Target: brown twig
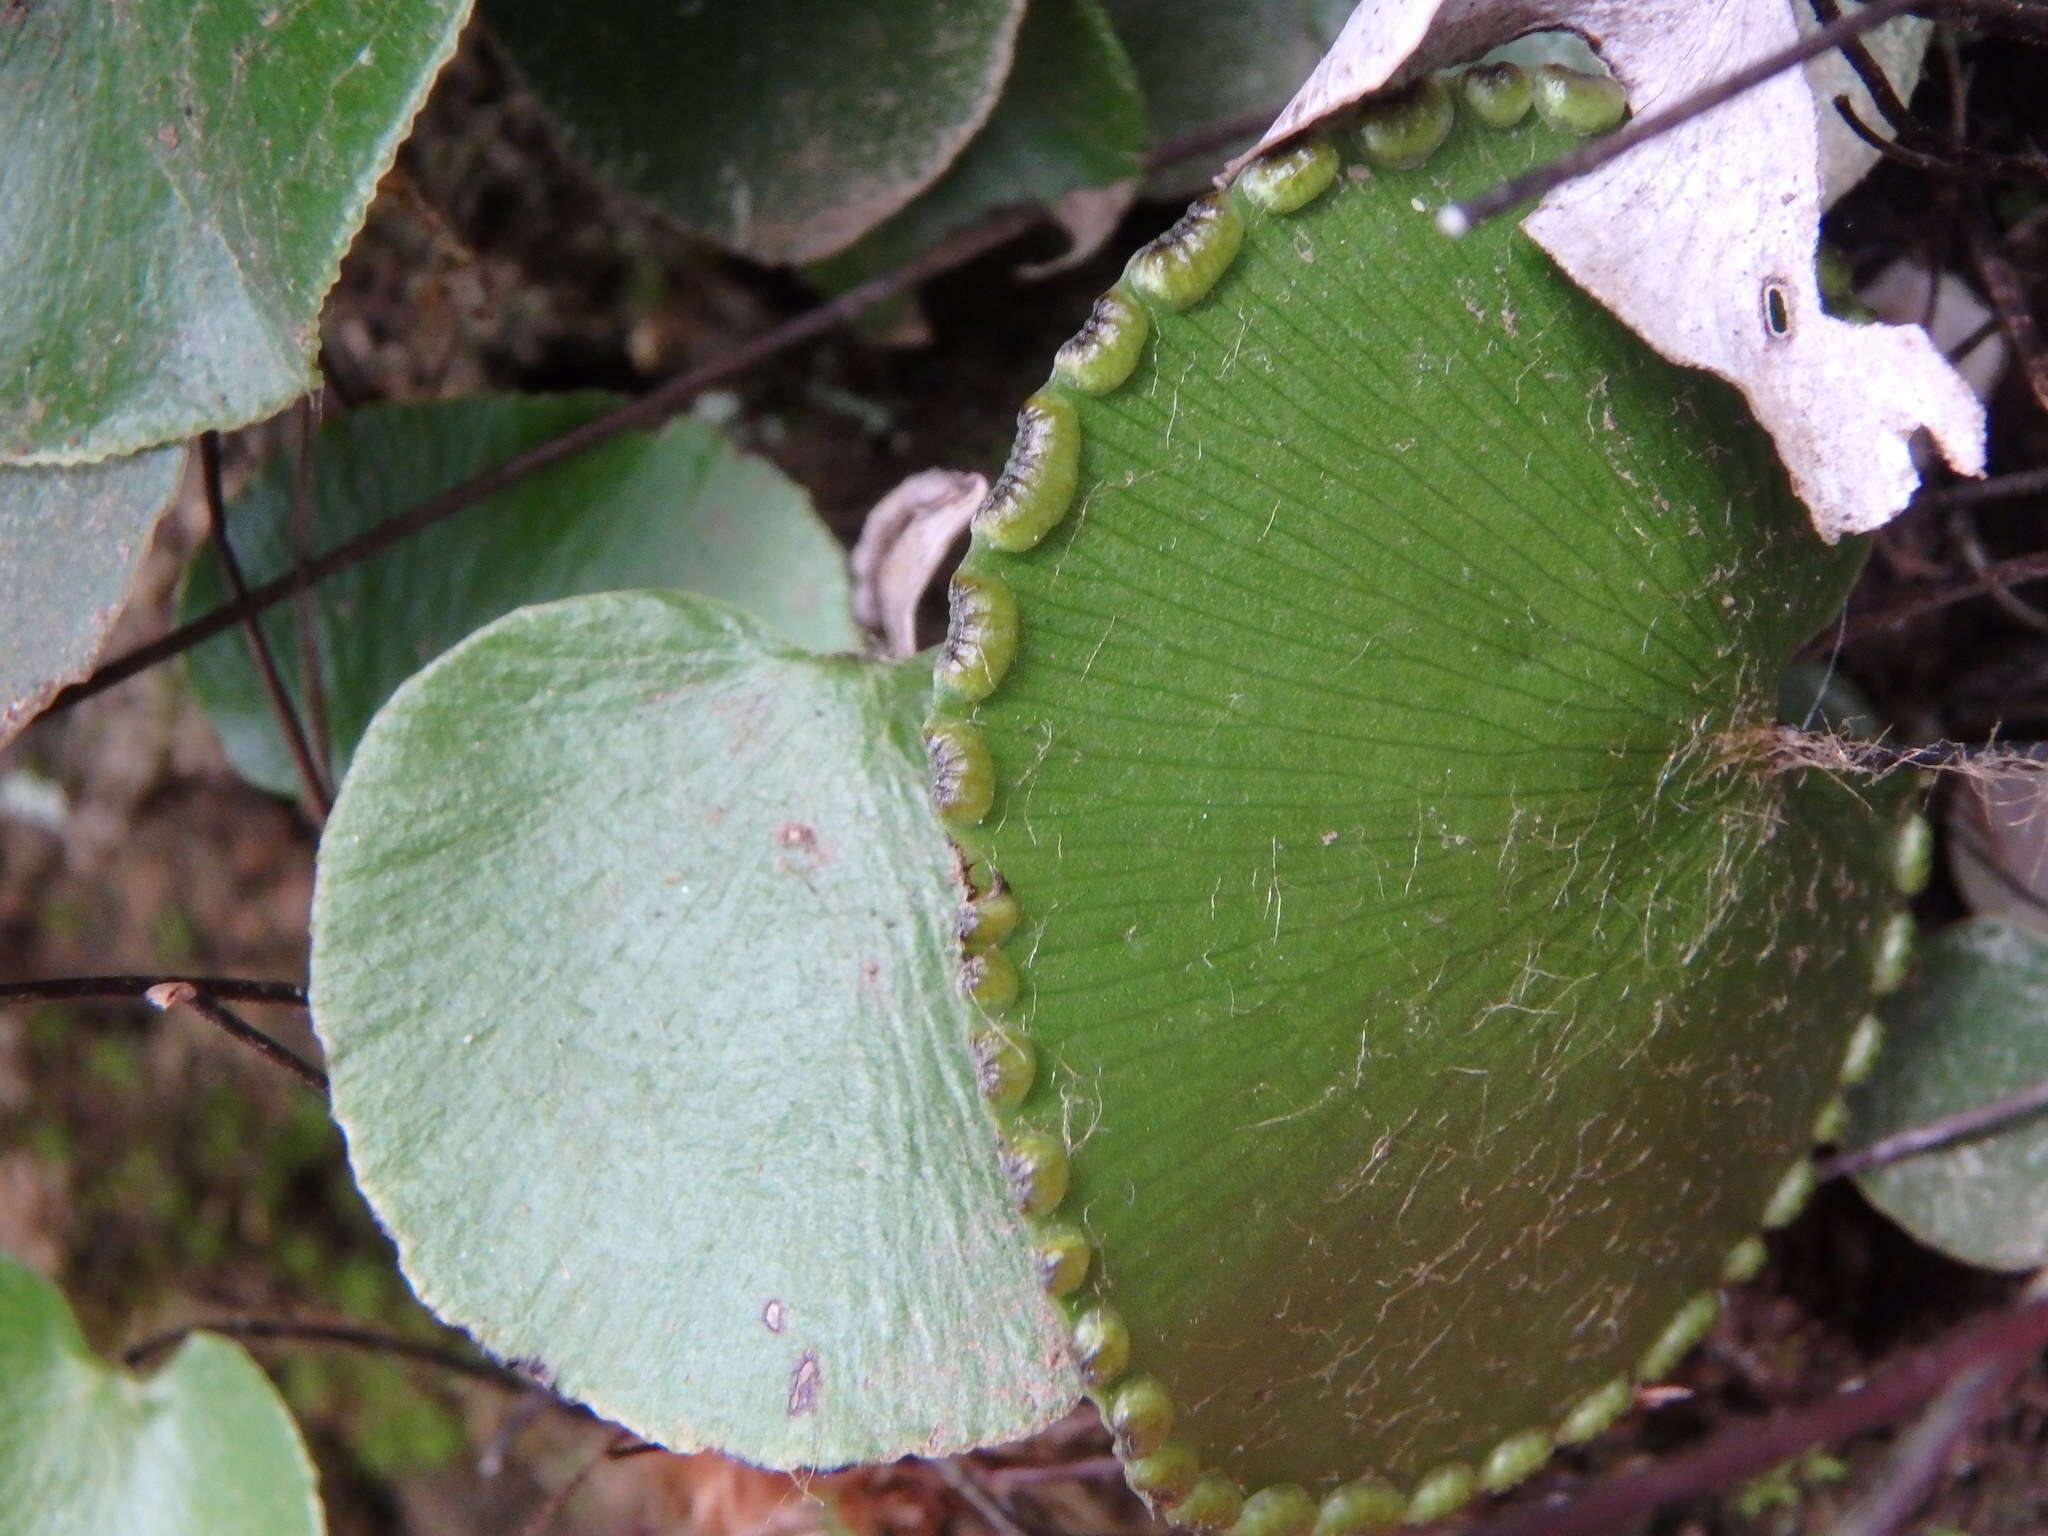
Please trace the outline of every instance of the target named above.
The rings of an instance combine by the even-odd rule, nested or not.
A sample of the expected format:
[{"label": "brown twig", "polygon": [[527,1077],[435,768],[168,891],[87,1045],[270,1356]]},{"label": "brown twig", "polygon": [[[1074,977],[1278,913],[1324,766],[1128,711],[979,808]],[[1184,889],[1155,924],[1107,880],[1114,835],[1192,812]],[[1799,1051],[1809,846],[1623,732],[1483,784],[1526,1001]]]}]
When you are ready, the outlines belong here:
[{"label": "brown twig", "polygon": [[[1879,114],[1895,132],[1903,131],[1913,121],[1905,104],[1898,95],[1888,75],[1871,54],[1864,40],[1859,37],[1845,40],[1839,47],[1843,57],[1864,86]],[[1811,0],[1811,9],[1817,21],[1825,26],[1840,21],[1843,14],[1836,0]]]},{"label": "brown twig", "polygon": [[[2030,1351],[2017,1351],[1979,1363],[1952,1378],[1893,1452],[1883,1478],[1840,1521],[1831,1536],[1893,1536],[1905,1526],[1951,1458],[1957,1443],[1984,1417],[1992,1401],[2024,1371]],[[2036,1271],[2022,1293],[2026,1301],[2042,1300],[2048,1271]]]},{"label": "brown twig", "polygon": [[[293,702],[286,690],[267,636],[253,610],[242,618],[244,634],[264,691],[288,747],[309,814],[317,825],[323,825],[331,807],[331,797]],[[203,489],[211,536],[230,592],[237,601],[246,600],[249,589],[227,531],[222,484],[219,432],[208,430],[198,436]]]},{"label": "brown twig", "polygon": [[919,257],[788,320],[718,360],[676,378],[610,412],[499,463],[370,528],[357,537],[115,659],[56,695],[47,712],[65,709],[245,621],[292,594],[302,583],[316,582],[350,568],[528,476],[628,431],[652,427],[684,407],[694,396],[797,345],[833,331],[866,310],[1005,243],[1038,224],[1044,215],[1034,208],[1005,210],[944,240]]},{"label": "brown twig", "polygon": [[981,1480],[977,1469],[956,1458],[935,1458],[926,1463],[996,1536],[1031,1536]]},{"label": "brown twig", "polygon": [[293,573],[299,578],[294,593],[295,625],[302,699],[314,760],[325,769],[332,771],[332,747],[321,668],[312,581],[304,573],[312,547],[312,509],[311,476],[312,442],[317,394],[308,394],[300,398],[295,411],[296,430],[292,493]]},{"label": "brown twig", "polygon": [[1942,1389],[1891,1455],[1884,1477],[1837,1524],[1831,1536],[1895,1536],[1918,1508],[1947,1463],[1958,1441],[1984,1417],[1992,1400],[2011,1383],[2026,1362],[2022,1358],[1984,1362],[1959,1374]]},{"label": "brown twig", "polygon": [[303,989],[291,983],[219,977],[169,977],[159,974],[115,974],[95,976],[58,978],[0,984],[0,1006],[17,1003],[82,999],[144,999],[151,990],[171,982],[183,982],[207,995],[235,1002],[305,1007],[307,999]]},{"label": "brown twig", "polygon": [[1601,1536],[1640,1520],[1661,1506],[1755,1477],[1820,1445],[1836,1442],[1891,1421],[1937,1395],[1960,1375],[1988,1361],[2025,1358],[2048,1344],[2048,1302],[2031,1301],[1955,1330],[1937,1343],[1878,1373],[1866,1383],[1798,1409],[1732,1423],[1695,1448],[1667,1457],[1642,1471],[1612,1479],[1562,1502],[1515,1510],[1467,1527],[1460,1536]]},{"label": "brown twig", "polygon": [[520,1526],[518,1536],[541,1536],[598,1468],[610,1462],[662,1449],[639,1441],[622,1429],[556,1491],[548,1496]]},{"label": "brown twig", "polygon": [[1926,173],[1943,177],[1982,180],[2048,176],[2048,161],[2034,155],[2004,155],[1957,146],[1935,151],[1883,135],[1863,121],[1846,95],[1836,95],[1832,105],[1851,132],[1885,158]]},{"label": "brown twig", "polygon": [[2013,1093],[1946,1115],[1819,1161],[1815,1169],[1817,1179],[1824,1181],[1896,1163],[1993,1132],[2048,1110],[2048,1079]]},{"label": "brown twig", "polygon": [[123,1350],[122,1359],[134,1369],[195,1333],[206,1332],[242,1341],[326,1344],[396,1356],[476,1379],[514,1392],[534,1391],[535,1383],[515,1370],[447,1347],[429,1344],[358,1326],[272,1318],[231,1317],[198,1321],[150,1334]]},{"label": "brown twig", "polygon": [[328,1078],[323,1071],[267,1034],[255,1028],[220,1002],[204,993],[189,980],[165,981],[148,989],[142,996],[155,1008],[166,1011],[175,1006],[187,1007],[233,1038],[289,1071],[323,1095],[329,1091]]},{"label": "brown twig", "polygon": [[2048,413],[2048,353],[2019,276],[2003,248],[1988,209],[1980,206],[1975,217],[1969,223],[1969,246],[1984,292],[2000,322],[2036,404]]},{"label": "brown twig", "polygon": [[[655,426],[687,405],[695,396],[798,345],[838,329],[864,312],[1001,246],[1043,222],[1045,209],[1024,207],[1001,210],[950,235],[919,256],[778,325],[727,356],[676,378],[600,417],[485,470],[318,556],[299,560],[289,574],[237,594],[233,600],[105,664],[54,696],[45,713],[66,709],[255,616],[287,596],[360,563],[416,533],[537,472],[626,431]],[[1147,170],[1174,163],[1257,131],[1273,114],[1263,111],[1228,119],[1158,145],[1146,158]]]},{"label": "brown twig", "polygon": [[1016,1489],[1048,1484],[1122,1478],[1124,1463],[1114,1455],[1103,1455],[1062,1462],[1020,1464],[985,1469],[982,1475],[991,1492],[1000,1496]]},{"label": "brown twig", "polygon": [[[1808,644],[1807,652],[1850,645],[1878,632],[1997,589],[2048,578],[2048,550],[1996,561],[1968,576],[1910,591],[1886,604],[1847,618],[1831,631]],[[2048,468],[1974,484],[1943,488],[1933,506],[1955,506],[2048,492]]]},{"label": "brown twig", "polygon": [[1612,134],[1592,140],[1547,165],[1494,187],[1467,202],[1447,205],[1438,215],[1439,226],[1447,234],[1460,235],[1522,203],[1537,200],[1569,181],[1590,173],[1639,145],[1719,107],[1772,78],[1926,3],[1922,0],[1874,0],[1868,7],[1831,23],[1697,91],[1664,110],[1633,120]]}]

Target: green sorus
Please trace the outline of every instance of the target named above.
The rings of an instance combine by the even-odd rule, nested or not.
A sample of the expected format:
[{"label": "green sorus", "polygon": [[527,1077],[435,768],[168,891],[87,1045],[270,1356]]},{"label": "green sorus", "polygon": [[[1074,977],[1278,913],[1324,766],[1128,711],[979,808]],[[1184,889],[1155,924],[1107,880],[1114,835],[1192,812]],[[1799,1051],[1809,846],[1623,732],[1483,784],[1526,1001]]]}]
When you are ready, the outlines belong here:
[{"label": "green sorus", "polygon": [[1610,1380],[1573,1403],[1559,1423],[1554,1437],[1560,1445],[1575,1445],[1591,1439],[1612,1426],[1628,1411],[1633,1399],[1633,1382],[1624,1375]]},{"label": "green sorus", "polygon": [[1490,1452],[1478,1471],[1478,1484],[1484,1490],[1497,1491],[1513,1486],[1541,1467],[1553,1448],[1553,1436],[1549,1430],[1529,1430],[1505,1439]]},{"label": "green sorus", "polygon": [[1102,1411],[1103,1421],[1127,1456],[1142,1456],[1155,1450],[1170,1437],[1174,1421],[1173,1405],[1166,1388],[1156,1377],[1145,1375],[1131,1378],[1120,1385],[1109,1398]]},{"label": "green sorus", "polygon": [[1006,942],[1016,928],[1020,912],[1014,897],[997,876],[986,889],[961,906],[958,934],[963,949],[971,951],[992,948]]},{"label": "green sorus", "polygon": [[1346,1483],[1325,1496],[1319,1507],[1314,1527],[1314,1536],[1366,1536],[1395,1528],[1405,1519],[1408,1500],[1391,1482],[1378,1478],[1365,1478]]},{"label": "green sorus", "polygon": [[1145,299],[1169,311],[1187,310],[1207,296],[1234,259],[1243,237],[1244,223],[1232,201],[1224,194],[1212,194],[1195,202],[1174,226],[1131,257],[1126,276],[1131,288]]},{"label": "green sorus", "polygon": [[1241,1516],[1246,1500],[1243,1490],[1234,1480],[1220,1474],[1210,1473],[1199,1477],[1185,1495],[1162,1510],[1162,1514],[1172,1526],[1197,1532],[1218,1533],[1230,1530]]},{"label": "green sorus", "polygon": [[1026,1129],[1007,1137],[1002,1150],[1004,1169],[1019,1209],[1028,1216],[1046,1216],[1064,1199],[1069,1185],[1070,1171],[1066,1150],[1057,1139],[1045,1133]]},{"label": "green sorus", "polygon": [[965,952],[958,967],[961,990],[985,1012],[996,1013],[1008,1007],[1018,993],[1019,980],[1013,965],[1000,949],[990,948]]},{"label": "green sorus", "polygon": [[1048,1294],[1057,1297],[1066,1296],[1077,1290],[1086,1278],[1092,1259],[1092,1251],[1084,1233],[1071,1223],[1055,1221],[1042,1224],[1034,1233],[1032,1246],[1034,1263],[1041,1285]]},{"label": "green sorus", "polygon": [[1513,62],[1503,62],[1475,65],[1462,72],[1458,79],[1458,91],[1465,105],[1480,122],[1491,128],[1504,129],[1520,123],[1530,111],[1534,95],[1528,73]]},{"label": "green sorus", "polygon": [[1670,1372],[1687,1353],[1707,1335],[1719,1313],[1719,1298],[1715,1292],[1702,1292],[1691,1299],[1676,1312],[1639,1360],[1636,1370],[1638,1379],[1649,1381],[1659,1380]]},{"label": "green sorus", "polygon": [[943,821],[957,829],[978,823],[989,808],[994,786],[993,768],[986,746],[973,726],[964,722],[940,720],[927,727],[925,738],[933,804]]},{"label": "green sorus", "polygon": [[1471,1468],[1459,1463],[1450,1463],[1434,1469],[1420,1479],[1410,1500],[1406,1518],[1413,1523],[1428,1523],[1443,1519],[1464,1507],[1479,1490],[1479,1480]]},{"label": "green sorus", "polygon": [[989,573],[956,573],[949,586],[949,627],[935,664],[935,676],[941,689],[969,703],[986,697],[999,683],[1014,658],[1018,642],[1018,617],[1012,593],[1001,579]]},{"label": "green sorus", "polygon": [[1904,982],[1912,963],[1915,940],[1915,928],[1910,913],[1897,912],[1881,927],[1872,950],[1870,984],[1872,992],[1880,996],[1896,991]]},{"label": "green sorus", "polygon": [[1122,1316],[1111,1306],[1098,1305],[1088,1309],[1074,1320],[1072,1338],[1075,1359],[1084,1383],[1092,1387],[1105,1386],[1121,1375],[1130,1363],[1131,1337]]},{"label": "green sorus", "polygon": [[[1035,1052],[1028,1038],[1011,1030],[993,1028],[977,1035],[973,1043],[979,1085],[985,1099],[998,1109],[1013,1108],[1027,1096],[1037,1070]],[[969,955],[966,962],[986,961],[987,955]],[[1015,972],[1010,972],[1010,994],[1015,992]]]},{"label": "green sorus", "polygon": [[1265,212],[1282,215],[1298,212],[1321,196],[1333,184],[1342,163],[1334,147],[1322,139],[1312,139],[1255,160],[1239,174],[1236,185],[1251,202]]},{"label": "green sorus", "polygon": [[1916,812],[1905,819],[1895,836],[1892,848],[1892,874],[1896,888],[1905,896],[1916,896],[1924,890],[1931,878],[1933,865],[1933,835],[1931,825],[1926,817]]},{"label": "green sorus", "polygon": [[1134,371],[1142,357],[1150,325],[1143,308],[1125,294],[1114,289],[1099,298],[1081,329],[1059,349],[1054,361],[1054,376],[1085,394],[1102,396],[1122,384]]},{"label": "green sorus", "polygon": [[1789,1224],[1804,1207],[1816,1185],[1816,1172],[1810,1160],[1802,1157],[1787,1169],[1767,1201],[1758,1223],[1766,1229],[1776,1229]]},{"label": "green sorus", "polygon": [[1838,1078],[1844,1087],[1853,1087],[1868,1079],[1883,1048],[1884,1029],[1881,1020],[1874,1014],[1867,1014],[1860,1019],[1844,1050]]},{"label": "green sorus", "polygon": [[1126,1459],[1125,1478],[1131,1489],[1155,1504],[1172,1504],[1190,1494],[1200,1477],[1200,1463],[1192,1447],[1181,1441],[1170,1441],[1148,1453]]},{"label": "green sorus", "polygon": [[1594,74],[1551,62],[1537,66],[1533,76],[1534,104],[1538,116],[1550,127],[1579,136],[1602,133],[1618,125],[1627,114],[1627,96],[1619,82],[1604,74]]},{"label": "green sorus", "polygon": [[1316,1501],[1299,1484],[1283,1483],[1257,1490],[1246,1499],[1241,1513],[1233,1528],[1233,1536],[1308,1536],[1315,1524],[1318,1512]]},{"label": "green sorus", "polygon": [[1066,515],[1072,504],[1078,475],[1081,437],[1072,403],[1049,391],[1042,391],[1027,401],[1018,416],[1018,432],[1009,460],[973,521],[976,534],[994,548],[1016,554],[1032,549]]},{"label": "green sorus", "polygon": [[1411,170],[1426,164],[1448,137],[1454,122],[1454,109],[1450,93],[1441,79],[1431,74],[1402,90],[1369,100],[1360,109],[1357,132],[1361,146],[1373,164],[1388,169]]},{"label": "green sorus", "polygon": [[[1006,580],[1027,640],[974,719],[997,769],[986,817],[957,831],[972,868],[1002,869],[1023,912],[1014,943],[1041,1067],[1017,1122],[1074,1151],[1069,1216],[1101,1244],[1087,1292],[1126,1319],[1133,1368],[1158,1377],[1205,1466],[1249,1485],[1380,1475],[1426,1505],[1510,1476],[1545,1438],[1585,1439],[1621,1415],[1653,1345],[1696,1335],[1700,1297],[1755,1232],[1835,1084],[1893,888],[1888,849],[1900,798],[1730,760],[1715,744],[1774,717],[1776,670],[1847,589],[1859,555],[1815,546],[1771,452],[1728,390],[1654,359],[1504,223],[1447,246],[1416,207],[1466,197],[1570,146],[1540,122],[1496,134],[1466,118],[1422,169],[1394,176],[1339,175],[1320,199],[1277,219],[1239,184],[1243,246],[1184,309],[1159,305],[1137,370],[1099,397],[1064,390],[1085,443],[1071,515],[1020,558],[978,544],[963,568]],[[1618,1272],[1615,1253],[1661,1256]]]},{"label": "green sorus", "polygon": [[[1720,1277],[1724,1284],[1741,1284],[1753,1279],[1761,1272],[1767,1259],[1767,1248],[1760,1237],[1751,1236],[1743,1239],[1730,1249],[1724,1260]],[[1838,1097],[1830,1103],[1841,1102]]]}]

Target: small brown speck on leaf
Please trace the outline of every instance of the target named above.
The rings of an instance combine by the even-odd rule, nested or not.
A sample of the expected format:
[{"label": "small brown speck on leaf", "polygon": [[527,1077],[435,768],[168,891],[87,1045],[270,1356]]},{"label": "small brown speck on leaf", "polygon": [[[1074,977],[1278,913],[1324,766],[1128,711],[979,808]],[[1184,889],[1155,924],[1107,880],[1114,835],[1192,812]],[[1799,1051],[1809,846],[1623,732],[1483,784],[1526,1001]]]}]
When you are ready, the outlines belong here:
[{"label": "small brown speck on leaf", "polygon": [[786,1415],[792,1418],[811,1412],[815,1408],[822,1375],[816,1351],[806,1350],[797,1359],[791,1370]]},{"label": "small brown speck on leaf", "polygon": [[780,1299],[770,1298],[765,1304],[761,1313],[761,1322],[773,1334],[780,1334],[783,1330],[785,1311]]}]

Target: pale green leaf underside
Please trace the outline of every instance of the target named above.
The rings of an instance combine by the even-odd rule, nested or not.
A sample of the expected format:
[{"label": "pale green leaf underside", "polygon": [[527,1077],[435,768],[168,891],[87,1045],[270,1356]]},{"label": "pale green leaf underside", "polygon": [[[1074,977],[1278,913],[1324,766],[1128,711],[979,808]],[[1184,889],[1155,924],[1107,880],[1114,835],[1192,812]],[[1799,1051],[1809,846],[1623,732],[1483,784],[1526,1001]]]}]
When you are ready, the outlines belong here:
[{"label": "pale green leaf underside", "polygon": [[167,448],[87,466],[0,468],[0,744],[11,737],[59,687],[88,670],[115,618],[156,519],[176,486],[183,449]]},{"label": "pale green leaf underside", "polygon": [[[316,587],[311,600],[335,777],[339,780],[369,719],[397,685],[447,647],[515,607],[581,593],[658,585],[713,595],[755,614],[789,641],[826,652],[859,645],[844,555],[799,488],[764,460],[736,452],[715,428],[686,417],[653,432],[629,432],[532,476]],[[309,519],[314,550],[332,548],[472,475],[587,422],[618,403],[612,396],[494,397],[365,408],[326,425],[314,438]],[[188,663],[193,684],[240,773],[276,794],[297,794],[298,779],[241,633],[231,633],[193,652]],[[294,548],[293,453],[274,458],[229,509],[230,534],[249,581],[258,583],[291,570]],[[297,604],[274,607],[263,621],[288,691],[301,699]],[[181,618],[195,617],[227,599],[225,582],[210,545],[194,564],[181,599]]]},{"label": "pale green leaf underside", "polygon": [[1723,752],[1731,732],[1769,724],[1780,665],[1839,601],[1861,555],[1814,544],[1762,438],[1726,390],[1654,360],[1504,221],[1454,245],[1435,234],[1428,211],[1567,147],[1549,131],[1460,129],[1422,172],[1354,169],[1303,214],[1260,216],[1213,294],[1180,316],[1158,310],[1139,372],[1102,400],[1078,395],[1081,483],[1065,521],[1028,555],[977,547],[967,567],[1010,584],[1022,619],[1016,664],[975,719],[995,762],[995,806],[963,843],[1010,881],[1026,920],[1008,949],[1025,980],[1013,1020],[1036,1041],[1043,1069],[1023,1117],[1070,1145],[1074,1189],[1059,1210],[1094,1239],[1098,1264],[1077,1306],[1108,1299],[1130,1324],[1134,1369],[1161,1377],[1202,1460],[1253,1485],[1387,1473],[1406,1485],[1446,1461],[1478,1466],[1503,1437],[1551,1428],[1580,1396],[1630,1370],[1686,1300],[1712,1290],[1832,1093],[1886,906],[1878,861],[1893,810]]},{"label": "pale green leaf underside", "polygon": [[[2022,923],[1975,918],[1947,929],[1928,944],[1917,982],[1887,1010],[1887,1046],[1872,1079],[1852,1100],[1856,1141],[1869,1142],[2031,1087],[2048,1078],[2048,940]],[[1965,1262],[1998,1270],[2026,1270],[2048,1261],[2048,1121],[2036,1116],[1999,1132],[1857,1176],[1870,1200],[1920,1240]]]},{"label": "pale green leaf underside", "polygon": [[9,9],[0,30],[0,273],[0,359],[0,461],[76,463],[121,454],[272,413],[308,386],[318,310],[374,188],[469,11],[465,0],[182,0],[175,4],[108,4],[101,0],[43,0]]},{"label": "pale green leaf underside", "polygon": [[208,1334],[193,1335],[146,1381],[93,1358],[60,1294],[32,1271],[0,1255],[0,1536],[221,1536],[243,1532],[268,1536],[318,1536],[324,1528],[312,1463],[282,1402],[264,1374],[238,1345]]},{"label": "pale green leaf underside", "polygon": [[952,859],[922,797],[915,729],[924,669],[805,655],[721,604],[671,594],[617,593],[522,610],[468,640],[400,690],[366,735],[323,844],[314,916],[313,1005],[355,1171],[423,1300],[502,1357],[540,1361],[561,1391],[668,1447],[713,1447],[768,1466],[819,1466],[953,1451],[1029,1433],[1069,1406],[1076,1389],[1055,1315],[1036,1289],[1018,1220],[1009,1213],[966,1049],[968,1009],[952,984]]},{"label": "pale green leaf underside", "polygon": [[488,0],[484,11],[542,100],[559,118],[571,142],[623,187],[726,246],[763,260],[797,262],[830,256],[891,215],[939,176],[989,115],[1007,74],[1025,0],[924,0],[914,5],[850,5],[841,0],[758,0],[752,4],[677,5],[673,0],[616,0],[601,7],[562,6],[555,0]]}]

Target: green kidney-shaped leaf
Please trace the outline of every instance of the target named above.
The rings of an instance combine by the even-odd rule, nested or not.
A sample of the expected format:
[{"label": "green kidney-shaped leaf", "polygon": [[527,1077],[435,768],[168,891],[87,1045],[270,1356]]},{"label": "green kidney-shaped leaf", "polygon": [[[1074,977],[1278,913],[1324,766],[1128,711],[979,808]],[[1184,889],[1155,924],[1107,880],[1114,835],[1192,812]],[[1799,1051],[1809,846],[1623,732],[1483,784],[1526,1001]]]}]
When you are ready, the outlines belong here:
[{"label": "green kidney-shaped leaf", "polygon": [[78,464],[269,415],[308,386],[319,307],[381,175],[467,15],[467,0],[303,0],[188,0],[175,4],[107,4],[100,0],[36,0],[0,16],[0,272],[0,461]]},{"label": "green kidney-shaped leaf", "polygon": [[849,284],[910,259],[951,231],[996,207],[1031,203],[1052,204],[1071,191],[1106,187],[1139,175],[1145,143],[1143,104],[1132,70],[1098,0],[1034,0],[1018,36],[1015,63],[992,116],[944,175],[905,209],[824,267],[820,275],[829,285]]},{"label": "green kidney-shaped leaf", "polygon": [[313,1465],[280,1398],[241,1347],[203,1332],[187,1339],[160,1370],[145,1380],[102,1364],[90,1353],[62,1296],[34,1272],[0,1255],[0,1536],[317,1536],[324,1529]]},{"label": "green kidney-shaped leaf", "polygon": [[88,466],[0,468],[0,745],[26,724],[58,688],[87,671],[116,617],[155,520],[175,490],[183,450],[171,447]]},{"label": "green kidney-shaped leaf", "polygon": [[561,1391],[668,1447],[713,1447],[768,1466],[816,1466],[954,1451],[1032,1431],[1072,1402],[1073,1374],[1006,1202],[967,1050],[970,1008],[953,984],[956,886],[951,857],[924,801],[915,723],[927,677],[916,663],[891,667],[801,653],[721,604],[670,594],[620,592],[519,611],[471,638],[399,690],[366,735],[323,842],[314,910],[313,1006],[354,1168],[423,1300],[501,1355],[542,1362]]},{"label": "green kidney-shaped leaf", "polygon": [[[1887,1045],[1871,1080],[1851,1099],[1856,1139],[1867,1143],[2048,1081],[2048,938],[2017,922],[1975,919],[1953,925],[1928,944],[1915,984],[1887,1009]],[[1998,1270],[2026,1270],[2048,1262],[2048,1121],[2036,1115],[1992,1134],[1856,1175],[1870,1200],[1918,1239],[1967,1263]]]},{"label": "green kidney-shaped leaf", "polygon": [[[515,607],[581,593],[661,584],[716,596],[753,612],[791,641],[818,650],[851,650],[859,644],[844,554],[797,487],[766,461],[736,452],[714,427],[681,418],[654,432],[629,432],[541,472],[320,585],[311,597],[334,776],[340,778],[369,719],[397,685],[451,644]],[[313,438],[311,520],[319,548],[331,547],[505,459],[581,425],[618,403],[608,396],[494,397],[366,408],[336,419]],[[295,770],[241,634],[233,632],[191,653],[190,678],[239,772],[274,793],[297,793]],[[294,552],[293,455],[273,459],[229,509],[230,538],[252,583],[290,571]],[[296,605],[274,607],[264,622],[289,694],[300,700]],[[210,546],[193,566],[181,600],[181,617],[190,618],[227,599],[224,577]]]},{"label": "green kidney-shaped leaf", "polygon": [[675,5],[674,0],[606,0],[600,5],[562,6],[554,0],[488,0],[485,12],[542,100],[558,115],[571,142],[629,190],[735,250],[769,261],[813,261],[839,250],[892,214],[938,177],[989,115],[1009,69],[1024,0],[925,0],[913,5],[850,5],[841,0],[763,0],[754,4]]},{"label": "green kidney-shaped leaf", "polygon": [[[1130,55],[1145,96],[1148,129],[1155,145],[1201,134],[1235,120],[1275,117],[1321,58],[1351,8],[1347,0],[1103,0]],[[1221,165],[1255,140],[1262,121],[1232,141],[1215,143],[1155,173],[1148,190],[1155,195],[1187,196],[1205,186]]]},{"label": "green kidney-shaped leaf", "polygon": [[[1073,1325],[1103,1380],[1150,1374],[1164,1384],[1193,1457],[1249,1485],[1383,1474],[1418,1492],[1417,1518],[1530,1471],[1556,1435],[1598,1429],[1705,1328],[1723,1275],[1753,1259],[1756,1229],[1796,1208],[1804,1152],[1897,930],[1884,852],[1901,820],[1896,794],[1773,769],[1759,748],[1785,661],[1840,602],[1861,554],[1814,543],[1767,444],[1729,390],[1659,362],[1505,222],[1448,243],[1429,213],[1568,147],[1550,129],[1480,130],[1464,119],[1423,169],[1368,165],[1354,135],[1243,185],[1132,262],[1113,315],[1064,354],[975,533],[933,727],[940,791],[968,855],[1006,880],[1025,916],[1007,949],[1024,981],[1008,1022],[1033,1040],[1044,1070],[1007,1132],[1019,1157],[1067,1154],[1072,1189],[1052,1214],[1085,1230],[1097,1256]],[[1139,1460],[1131,1475],[1172,1501],[1188,1461]],[[1014,663],[984,700],[989,661],[1015,642]],[[993,771],[993,801],[980,812],[978,742]]]}]

